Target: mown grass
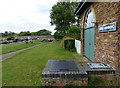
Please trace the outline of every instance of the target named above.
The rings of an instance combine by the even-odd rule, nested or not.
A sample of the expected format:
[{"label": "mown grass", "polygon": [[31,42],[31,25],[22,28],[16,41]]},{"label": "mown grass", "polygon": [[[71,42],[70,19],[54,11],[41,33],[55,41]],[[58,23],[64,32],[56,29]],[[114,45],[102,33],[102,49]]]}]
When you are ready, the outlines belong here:
[{"label": "mown grass", "polygon": [[66,51],[61,47],[60,47],[59,43],[61,42],[51,42],[53,43],[48,43],[43,45],[32,48],[19,53],[12,57],[4,60],[2,62],[2,85],[5,86],[40,86],[41,84],[41,74],[48,60],[68,60],[68,59],[70,60],[75,58],[72,52]]},{"label": "mown grass", "polygon": [[[78,55],[74,53],[67,51],[66,51],[61,47],[59,46],[60,42],[54,42],[50,43],[47,43],[43,45],[38,46],[24,51],[17,54],[10,58],[6,59],[2,61],[2,65],[0,61],[0,71],[2,66],[2,85],[3,86],[41,86],[41,74],[48,60],[70,60],[75,59],[79,61],[77,62],[86,62],[86,60]],[[107,84],[105,79],[104,82],[101,78],[97,77],[91,77],[89,81],[89,87],[87,88],[93,88],[93,86],[98,86],[102,85],[102,86],[106,85],[109,86],[114,84]],[[1,75],[1,70],[0,72],[0,77]]]},{"label": "mown grass", "polygon": [[2,62],[0,60],[0,88],[2,87]]},{"label": "mown grass", "polygon": [[40,44],[42,42],[40,41],[35,40],[34,42],[33,40],[33,43],[26,44],[26,42],[20,42],[9,44],[0,45],[0,50],[2,50],[2,53],[0,53],[1,54],[4,54],[15,51],[29,47],[33,46],[37,44]]}]

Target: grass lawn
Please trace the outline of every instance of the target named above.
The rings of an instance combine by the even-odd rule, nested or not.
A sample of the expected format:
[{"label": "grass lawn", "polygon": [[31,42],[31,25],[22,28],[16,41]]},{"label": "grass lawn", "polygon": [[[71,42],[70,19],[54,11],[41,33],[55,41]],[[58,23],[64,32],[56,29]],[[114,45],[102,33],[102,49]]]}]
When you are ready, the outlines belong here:
[{"label": "grass lawn", "polygon": [[33,46],[37,44],[40,44],[42,42],[37,40],[36,40],[34,41],[33,42],[33,43],[26,44],[26,42],[21,42],[9,44],[0,45],[0,50],[2,50],[2,53],[0,53],[1,54],[3,54],[15,51],[29,47]]},{"label": "grass lawn", "polygon": [[26,50],[17,54],[10,58],[6,59],[2,61],[2,77],[3,77],[2,81],[2,85],[5,86],[40,86],[41,84],[41,74],[48,60],[62,60],[66,59],[70,60],[75,58],[75,53],[69,52],[70,51],[66,51],[58,44],[61,42],[52,42],[39,46]]}]

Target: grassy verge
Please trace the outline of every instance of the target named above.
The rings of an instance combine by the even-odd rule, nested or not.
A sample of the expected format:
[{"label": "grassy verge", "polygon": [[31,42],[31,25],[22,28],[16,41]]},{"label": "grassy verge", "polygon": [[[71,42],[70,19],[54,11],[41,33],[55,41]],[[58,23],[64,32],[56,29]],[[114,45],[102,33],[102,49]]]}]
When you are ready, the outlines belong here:
[{"label": "grassy verge", "polygon": [[26,50],[17,54],[14,56],[3,61],[2,62],[2,78],[3,76],[2,85],[5,86],[40,86],[41,84],[41,74],[48,60],[57,60],[74,59],[74,56],[72,52],[66,51],[61,47],[60,48],[59,42],[55,42],[51,43],[48,43],[44,45],[38,46],[34,48]]},{"label": "grassy verge", "polygon": [[2,50],[2,53],[0,53],[1,54],[3,54],[15,51],[29,47],[33,46],[37,44],[40,44],[42,42],[40,41],[36,41],[38,40],[34,41],[33,42],[33,43],[26,44],[26,42],[21,42],[9,44],[0,45],[0,50]]},{"label": "grassy verge", "polygon": [[2,87],[2,62],[0,60],[0,88]]},{"label": "grassy verge", "polygon": [[[60,42],[51,42],[53,43],[48,43],[43,45],[32,48],[19,53],[10,58],[6,59],[2,61],[2,66],[0,65],[0,69],[2,67],[2,85],[5,86],[41,86],[41,74],[48,60],[68,60],[75,59],[79,61],[77,62],[87,62],[87,60],[80,56],[74,53],[67,51],[66,51],[61,47],[59,46]],[[107,86],[116,85],[110,82],[106,83],[108,81],[104,80],[103,80],[99,77],[91,77],[89,81],[89,87],[87,88],[94,88],[93,86],[99,85],[97,86],[104,85],[109,85]],[[1,73],[0,75],[1,77]],[[113,82],[115,82],[114,80]],[[1,64],[1,61],[0,63]]]}]

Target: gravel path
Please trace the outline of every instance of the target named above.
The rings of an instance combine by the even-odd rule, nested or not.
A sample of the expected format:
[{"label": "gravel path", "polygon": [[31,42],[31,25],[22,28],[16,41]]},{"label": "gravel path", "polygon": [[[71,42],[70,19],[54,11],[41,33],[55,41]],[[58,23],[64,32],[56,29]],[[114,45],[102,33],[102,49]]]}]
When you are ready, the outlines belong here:
[{"label": "gravel path", "polygon": [[38,46],[45,44],[46,43],[41,43],[43,44],[40,44],[30,47],[23,49],[13,52],[5,54],[0,55],[0,61],[1,61],[10,57],[11,57],[17,53],[21,52],[28,49]]}]

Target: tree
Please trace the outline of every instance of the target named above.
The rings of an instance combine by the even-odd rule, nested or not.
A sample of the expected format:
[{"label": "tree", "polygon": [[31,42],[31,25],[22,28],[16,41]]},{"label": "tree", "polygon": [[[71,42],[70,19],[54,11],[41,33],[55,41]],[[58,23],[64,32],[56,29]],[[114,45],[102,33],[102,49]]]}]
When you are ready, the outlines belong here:
[{"label": "tree", "polygon": [[74,38],[79,40],[80,39],[80,35],[81,33],[80,28],[79,28],[76,26],[72,26],[72,27],[68,29],[67,36]]},{"label": "tree", "polygon": [[76,19],[76,15],[75,17],[74,12],[79,3],[77,2],[58,2],[57,4],[52,7],[50,14],[51,21],[51,25],[55,25],[56,26],[55,30],[60,33],[57,34],[61,33],[65,34],[62,36],[66,36],[64,35],[66,34],[68,29],[74,24],[76,23],[78,19]]},{"label": "tree", "polygon": [[64,32],[58,32],[58,31],[54,33],[54,38],[57,39],[62,39],[65,34]]},{"label": "tree", "polygon": [[4,31],[6,32],[1,35],[4,37],[5,37],[9,35],[9,32],[8,31]]},{"label": "tree", "polygon": [[13,40],[16,35],[17,37],[17,34],[13,32],[9,31],[10,32],[6,31],[4,32],[6,33],[2,33],[2,37],[8,38],[6,39],[9,40]]},{"label": "tree", "polygon": [[44,29],[42,30],[37,31],[37,35],[42,36],[51,35],[52,32],[48,30]]},{"label": "tree", "polygon": [[24,31],[23,33],[23,31],[19,33],[19,36],[30,36],[32,34],[28,31]]},{"label": "tree", "polygon": [[37,32],[31,32],[31,36],[37,36]]}]

